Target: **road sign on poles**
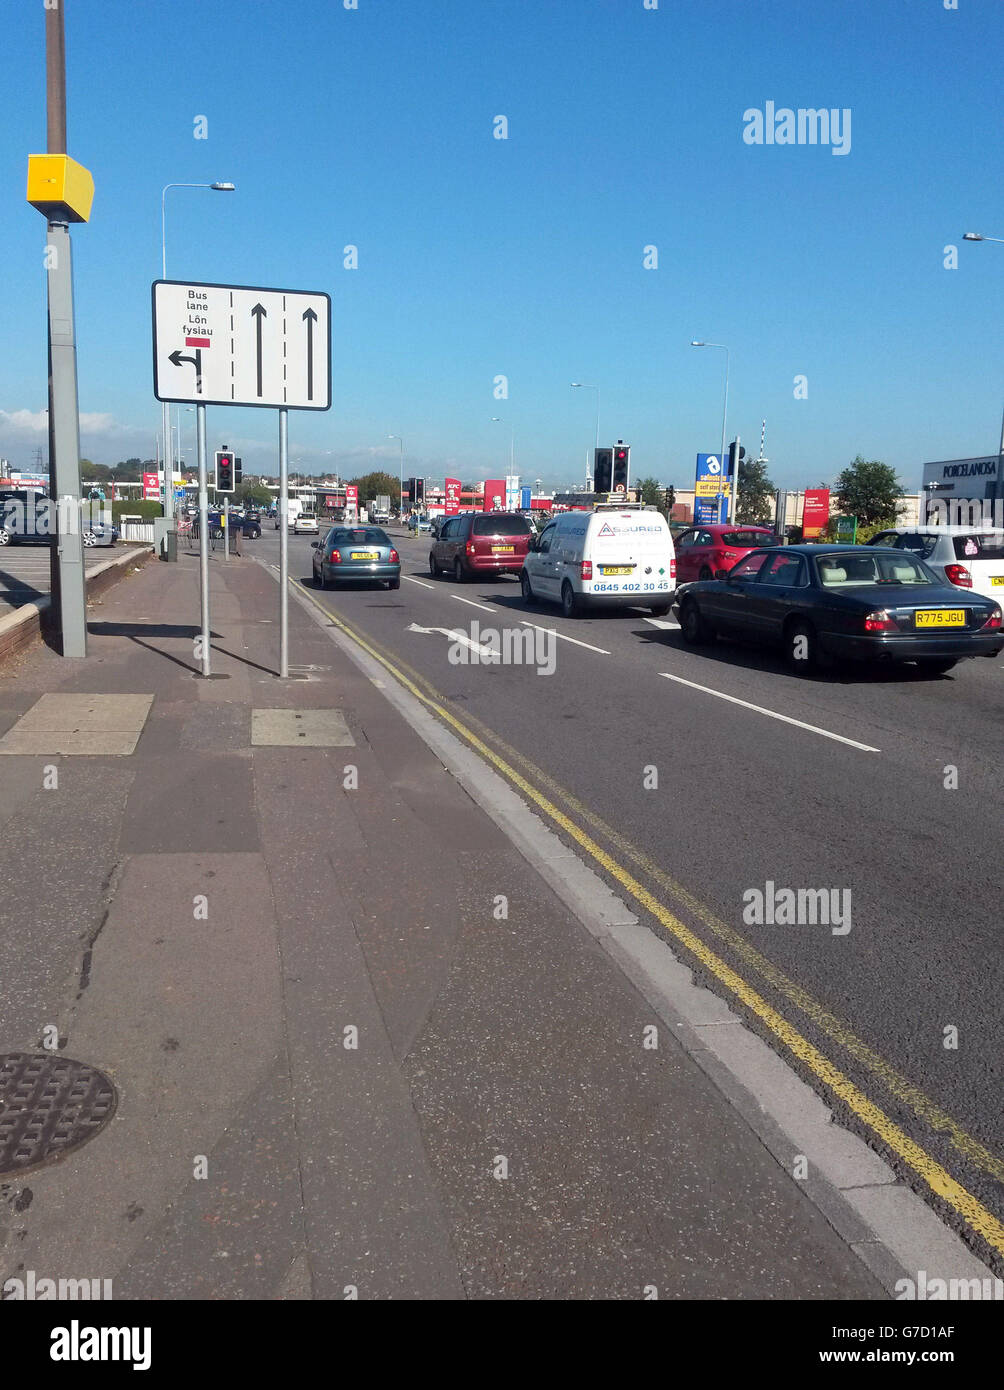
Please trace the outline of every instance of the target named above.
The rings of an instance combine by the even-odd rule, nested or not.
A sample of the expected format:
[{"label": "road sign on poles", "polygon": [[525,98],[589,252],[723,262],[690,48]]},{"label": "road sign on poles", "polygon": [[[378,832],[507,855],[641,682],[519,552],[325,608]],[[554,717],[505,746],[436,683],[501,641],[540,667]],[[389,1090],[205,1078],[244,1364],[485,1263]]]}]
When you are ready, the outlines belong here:
[{"label": "road sign on poles", "polygon": [[158,280],[152,285],[155,398],[165,402],[265,407],[324,411],[331,407],[330,336],[330,297],[325,293]]}]

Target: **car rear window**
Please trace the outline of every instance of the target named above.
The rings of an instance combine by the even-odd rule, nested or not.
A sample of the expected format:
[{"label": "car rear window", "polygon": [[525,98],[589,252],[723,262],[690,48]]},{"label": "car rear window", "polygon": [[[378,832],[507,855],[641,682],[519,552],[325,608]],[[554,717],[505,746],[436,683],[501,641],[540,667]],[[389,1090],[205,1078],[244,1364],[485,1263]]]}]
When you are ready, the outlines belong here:
[{"label": "car rear window", "polygon": [[390,540],[382,529],[374,527],[364,528],[342,528],[335,531],[332,537],[333,543],[390,545]]},{"label": "car rear window", "polygon": [[974,534],[953,537],[955,556],[961,560],[979,560],[996,561],[1004,559],[1004,533],[996,532],[989,534]]},{"label": "car rear window", "polygon": [[821,584],[825,587],[847,588],[880,585],[898,586],[905,585],[929,585],[941,582],[914,552],[891,553],[878,550],[870,552],[865,547],[855,552],[825,555],[817,558],[816,563]]},{"label": "car rear window", "polygon": [[738,530],[722,534],[722,540],[726,545],[760,548],[777,543],[777,539],[772,533],[758,530]]},{"label": "car rear window", "polygon": [[502,515],[500,516],[489,516],[475,517],[472,527],[472,534],[476,536],[522,536],[530,534],[532,528],[526,518],[513,515]]}]

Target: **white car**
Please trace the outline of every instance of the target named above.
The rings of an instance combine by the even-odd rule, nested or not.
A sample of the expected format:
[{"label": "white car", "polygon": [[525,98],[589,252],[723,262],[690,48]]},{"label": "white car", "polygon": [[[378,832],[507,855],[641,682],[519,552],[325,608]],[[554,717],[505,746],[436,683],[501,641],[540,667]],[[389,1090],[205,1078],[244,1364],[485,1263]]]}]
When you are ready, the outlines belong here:
[{"label": "white car", "polygon": [[586,608],[645,607],[654,615],[668,614],[677,589],[674,541],[667,521],[657,510],[629,504],[601,505],[591,512],[575,511],[558,514],[530,544],[520,576],[524,601],[547,600],[560,603],[565,617],[575,617]]},{"label": "white car", "polygon": [[294,534],[301,534],[310,533],[317,534],[319,531],[318,521],[316,515],[302,511],[295,519],[293,525]]},{"label": "white car", "polygon": [[946,583],[975,592],[1004,604],[1004,530],[992,527],[918,526],[891,528],[878,534],[870,541],[869,545],[893,547],[918,554]]}]

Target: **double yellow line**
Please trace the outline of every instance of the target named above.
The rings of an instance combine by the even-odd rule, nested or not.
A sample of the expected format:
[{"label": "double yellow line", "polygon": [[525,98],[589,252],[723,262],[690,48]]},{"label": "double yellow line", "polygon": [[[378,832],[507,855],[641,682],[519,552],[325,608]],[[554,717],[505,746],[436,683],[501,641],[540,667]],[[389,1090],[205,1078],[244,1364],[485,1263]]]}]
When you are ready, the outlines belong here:
[{"label": "double yellow line", "polygon": [[1004,1225],[873,1102],[782,1015],[593,838],[512,765],[521,766],[651,876],[825,1032],[872,1072],[895,1098],[911,1108],[933,1131],[946,1134],[956,1152],[1000,1181],[1004,1181],[1004,1164],[828,1011],[632,845],[522,755],[504,745],[506,759],[485,741],[490,732],[475,733],[476,720],[461,721],[447,706],[445,699],[425,678],[400,661],[390,659],[373,642],[315,600],[303,584],[297,584],[306,598],[331,622],[448,725],[612,877],[628,895],[682,945],[790,1051],[795,1057],[937,1195],[998,1253],[1004,1256]]}]

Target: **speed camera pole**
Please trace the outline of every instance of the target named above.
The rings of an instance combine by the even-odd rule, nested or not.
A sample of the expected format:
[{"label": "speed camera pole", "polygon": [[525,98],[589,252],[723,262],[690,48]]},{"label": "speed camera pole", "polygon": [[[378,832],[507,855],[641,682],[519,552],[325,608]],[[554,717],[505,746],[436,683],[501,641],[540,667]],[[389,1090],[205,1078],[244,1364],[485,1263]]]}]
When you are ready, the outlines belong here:
[{"label": "speed camera pole", "polygon": [[279,409],[279,501],[280,549],[280,678],[288,678],[288,456],[288,413],[286,409]]},{"label": "speed camera pole", "polygon": [[78,403],[70,222],[88,220],[94,183],[89,173],[66,156],[65,34],[62,6],[45,9],[47,105],[47,156],[29,156],[28,200],[48,217],[47,237],[50,495],[50,537],[56,528],[55,516],[63,518],[50,553],[51,610],[60,632],[62,656],[83,659],[87,653],[86,610],[82,536]]},{"label": "speed camera pole", "polygon": [[201,648],[202,676],[208,678],[210,674],[209,554],[208,513],[206,407],[199,404],[197,408],[197,448],[199,527],[201,618]]}]

